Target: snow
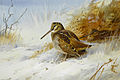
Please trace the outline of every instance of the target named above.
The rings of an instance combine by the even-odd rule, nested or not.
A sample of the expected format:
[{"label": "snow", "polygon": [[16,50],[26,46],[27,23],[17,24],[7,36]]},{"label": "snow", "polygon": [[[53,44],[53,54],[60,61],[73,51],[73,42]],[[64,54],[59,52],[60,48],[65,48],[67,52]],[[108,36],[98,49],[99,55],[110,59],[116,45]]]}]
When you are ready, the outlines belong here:
[{"label": "snow", "polygon": [[[51,16],[48,20],[48,16],[46,16],[46,21],[42,21],[39,15],[40,14],[36,14],[32,13],[32,15],[31,20],[32,18],[33,22],[29,22],[29,18],[27,17],[31,16],[29,13],[26,17],[25,15],[24,21],[20,24],[17,26],[22,26],[21,32],[20,32],[23,38],[23,42],[16,45],[18,46],[16,47],[9,45],[1,45],[0,48],[0,80],[89,80],[100,66],[106,62],[108,62],[110,58],[113,59],[114,62],[117,57],[116,65],[120,63],[120,45],[119,41],[114,40],[111,42],[103,43],[99,44],[95,43],[94,46],[89,49],[88,48],[88,53],[85,57],[84,55],[82,58],[73,59],[75,58],[66,59],[68,60],[60,62],[61,56],[63,54],[58,53],[54,48],[46,52],[42,53],[36,57],[34,58],[30,58],[34,53],[34,51],[40,50],[43,45],[47,42],[51,42],[51,40],[50,35],[48,35],[42,40],[40,40],[40,36],[41,36],[46,32],[49,30],[51,22],[56,21],[56,20],[62,22],[65,26],[67,22],[65,23],[66,14],[58,13],[54,13],[53,11],[53,15],[51,12]],[[112,72],[111,69],[111,65],[114,63],[112,62],[104,66],[105,69],[100,79],[101,80],[120,80],[120,65],[119,65],[114,69],[118,72],[116,73]],[[100,71],[97,75],[97,78],[100,74]],[[40,22],[37,20],[41,20]],[[33,25],[35,26],[31,26],[31,24]],[[94,79],[97,80],[97,79],[98,78]],[[56,17],[57,15],[57,19]]]},{"label": "snow", "polygon": [[[120,55],[120,51],[119,49],[111,51],[112,50],[107,51],[107,49],[102,49],[105,48],[107,43],[105,44],[99,44],[95,46],[88,50],[88,55],[82,58],[74,59],[67,59],[67,61],[59,62],[60,56],[55,49],[52,49],[48,51],[45,53],[43,53],[37,57],[32,59],[28,58],[35,52],[33,51],[38,49],[38,46],[23,46],[15,48],[8,50],[9,51],[4,50],[1,52],[0,53],[0,80],[38,80],[89,80],[92,75],[96,72],[99,63],[99,66],[109,61],[109,58],[113,59],[118,58],[116,63],[120,63],[120,58],[119,60]],[[115,68],[118,73],[116,74],[111,71],[110,72],[111,66],[109,66],[113,63],[111,63],[105,66],[105,70],[102,75],[104,75],[100,78],[103,80],[119,80],[120,78],[120,66],[119,66],[116,68]],[[110,53],[105,53],[106,51]],[[102,46],[103,48],[101,48]],[[120,48],[119,46],[118,48]]]}]

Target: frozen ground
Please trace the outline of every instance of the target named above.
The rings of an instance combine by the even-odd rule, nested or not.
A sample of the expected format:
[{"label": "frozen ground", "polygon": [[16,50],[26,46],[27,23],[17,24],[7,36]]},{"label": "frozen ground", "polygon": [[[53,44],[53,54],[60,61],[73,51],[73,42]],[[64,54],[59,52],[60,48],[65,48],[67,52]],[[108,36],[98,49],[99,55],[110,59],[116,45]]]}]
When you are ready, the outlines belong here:
[{"label": "frozen ground", "polygon": [[[65,25],[67,24],[66,17],[66,12],[52,12],[44,15],[44,17],[40,16],[39,12],[34,12],[26,15],[18,26],[22,29],[20,29],[20,34],[21,34],[23,38],[23,42],[18,44],[14,47],[12,47],[9,45],[1,45],[0,48],[0,80],[89,80],[100,66],[109,61],[110,57],[113,61],[112,62],[104,66],[104,70],[101,77],[100,76],[100,80],[120,80],[120,65],[114,68],[117,73],[111,71],[111,65],[116,65],[120,63],[120,43],[118,40],[114,40],[111,42],[104,43],[98,44],[97,43],[92,47],[89,49],[88,50],[88,54],[82,58],[74,59],[67,59],[67,61],[61,62],[59,61],[61,56],[54,48],[46,52],[41,54],[35,58],[30,59],[29,57],[34,54],[34,51],[40,50],[42,46],[43,46],[45,42],[51,42],[50,35],[46,36],[43,40],[40,40],[40,36],[41,36],[46,32],[49,30],[51,22],[54,21],[59,21],[63,23]],[[98,78],[102,69],[98,72],[98,73],[95,80]],[[71,11],[67,11],[67,14],[71,14],[72,13]],[[114,63],[114,62],[116,58],[116,63]]]}]

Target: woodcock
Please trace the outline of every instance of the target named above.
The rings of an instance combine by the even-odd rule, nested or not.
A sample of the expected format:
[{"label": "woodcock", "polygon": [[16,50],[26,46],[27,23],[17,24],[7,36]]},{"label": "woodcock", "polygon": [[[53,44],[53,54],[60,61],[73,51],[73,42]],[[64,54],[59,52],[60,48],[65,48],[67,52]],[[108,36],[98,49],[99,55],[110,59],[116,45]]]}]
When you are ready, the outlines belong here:
[{"label": "woodcock", "polygon": [[51,28],[45,35],[41,37],[41,39],[45,37],[48,33],[52,32],[51,35],[52,41],[55,48],[60,52],[64,54],[65,54],[65,61],[67,57],[68,56],[73,56],[77,57],[78,55],[78,57],[86,53],[86,49],[91,47],[91,45],[85,44],[79,40],[77,36],[72,32],[68,30],[65,30],[65,29],[61,23],[59,22],[53,22],[51,26]]}]

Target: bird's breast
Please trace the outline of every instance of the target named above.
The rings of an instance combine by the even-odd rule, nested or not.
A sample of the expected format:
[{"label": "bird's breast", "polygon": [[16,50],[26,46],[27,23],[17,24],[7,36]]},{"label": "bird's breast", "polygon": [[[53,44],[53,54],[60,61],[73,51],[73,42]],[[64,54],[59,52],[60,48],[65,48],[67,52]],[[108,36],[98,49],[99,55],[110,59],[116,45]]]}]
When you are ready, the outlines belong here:
[{"label": "bird's breast", "polygon": [[56,37],[56,38],[52,40],[53,44],[56,49],[60,49],[59,44],[59,38]]},{"label": "bird's breast", "polygon": [[51,36],[53,44],[53,45],[56,49],[61,51],[62,50],[59,45],[60,44],[59,40],[60,41],[59,37],[56,35],[55,36],[52,32]]},{"label": "bird's breast", "polygon": [[53,45],[56,50],[61,53],[66,54],[65,50],[64,52],[65,47],[65,43],[64,45],[63,40],[60,39],[58,35],[51,34]]}]

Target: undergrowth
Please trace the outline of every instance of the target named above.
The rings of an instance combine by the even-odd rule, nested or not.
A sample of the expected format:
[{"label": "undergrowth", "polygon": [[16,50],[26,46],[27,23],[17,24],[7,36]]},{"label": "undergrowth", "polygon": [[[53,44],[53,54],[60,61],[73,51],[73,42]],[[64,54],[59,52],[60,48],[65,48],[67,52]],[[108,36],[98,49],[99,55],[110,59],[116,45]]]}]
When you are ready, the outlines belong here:
[{"label": "undergrowth", "polygon": [[[83,11],[76,15],[73,14],[72,17],[73,17],[72,19],[66,28],[66,29],[71,30],[80,38],[78,39],[85,40],[86,40],[90,42],[104,42],[105,39],[109,39],[110,36],[119,36],[120,32],[120,13],[119,15],[120,9],[120,0],[112,0],[110,4],[106,5],[105,0],[103,0],[103,3],[102,1],[98,1],[92,0],[87,9],[84,9],[88,11]],[[84,37],[82,36],[88,35],[90,34],[92,35]]]},{"label": "undergrowth", "polygon": [[18,35],[15,31],[13,32],[8,33],[8,32],[5,34],[1,33],[0,36],[0,45],[9,45],[9,44],[14,46],[18,41],[22,39],[20,35]]}]

